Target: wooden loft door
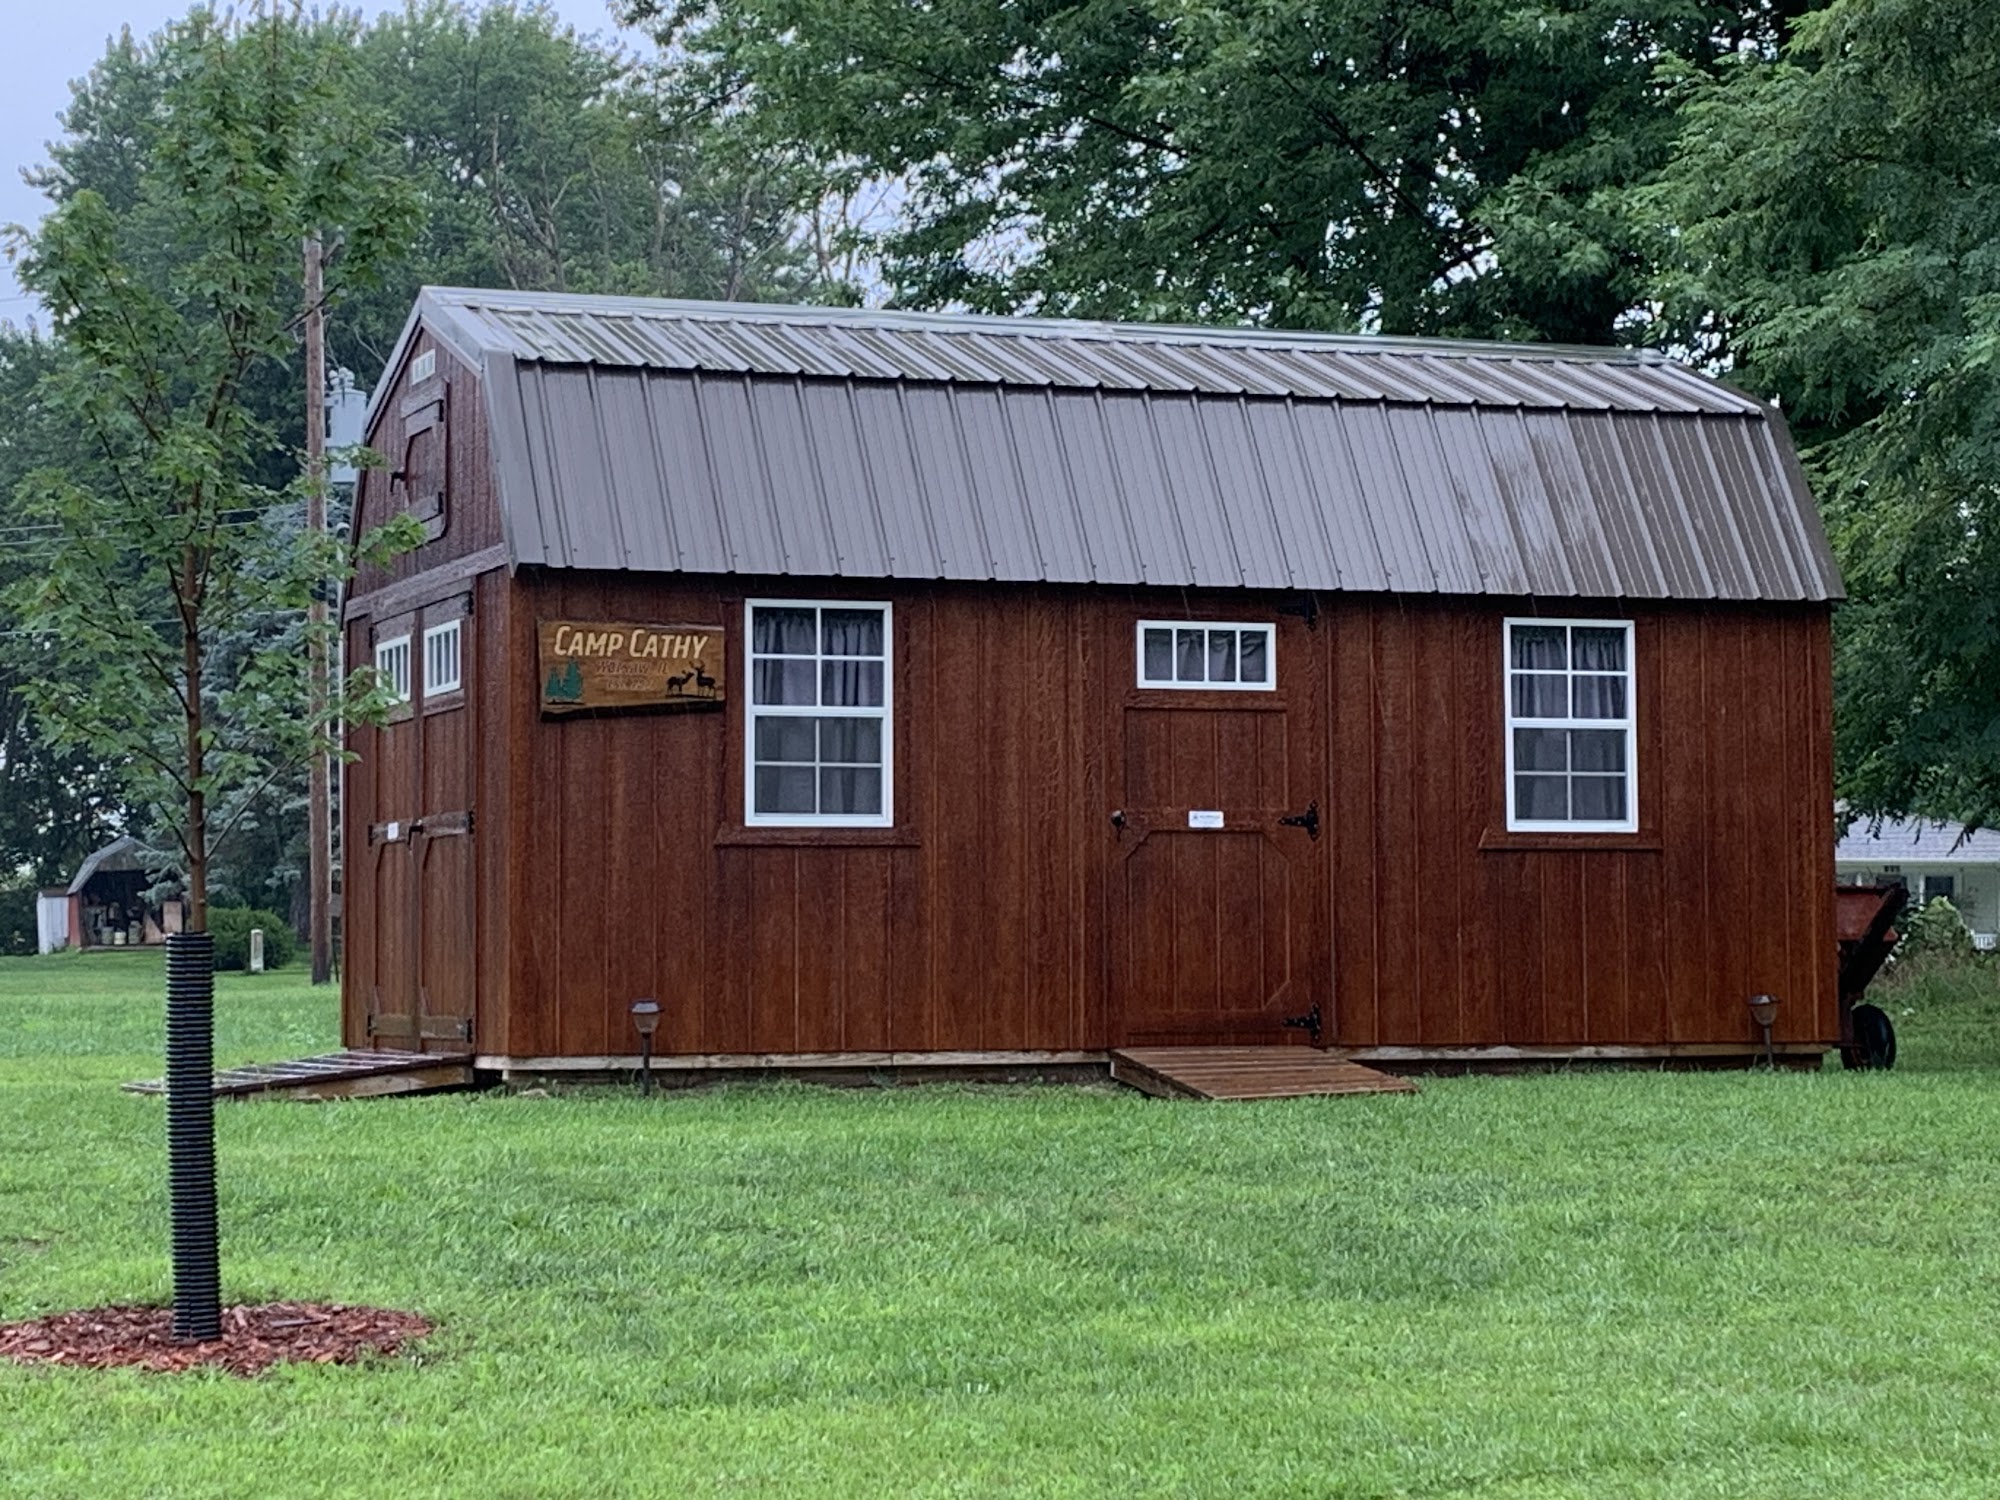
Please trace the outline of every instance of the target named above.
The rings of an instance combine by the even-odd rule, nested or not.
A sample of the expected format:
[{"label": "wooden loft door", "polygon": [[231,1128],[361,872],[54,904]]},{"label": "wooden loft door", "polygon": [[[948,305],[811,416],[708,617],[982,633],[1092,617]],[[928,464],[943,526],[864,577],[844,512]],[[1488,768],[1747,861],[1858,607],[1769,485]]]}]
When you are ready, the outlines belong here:
[{"label": "wooden loft door", "polygon": [[1329,857],[1321,646],[1305,621],[1273,613],[1232,611],[1225,617],[1155,622],[1140,616],[1111,644],[1111,671],[1129,663],[1122,692],[1114,685],[1108,876],[1114,1045],[1310,1042],[1331,1031],[1329,936],[1322,918]]}]

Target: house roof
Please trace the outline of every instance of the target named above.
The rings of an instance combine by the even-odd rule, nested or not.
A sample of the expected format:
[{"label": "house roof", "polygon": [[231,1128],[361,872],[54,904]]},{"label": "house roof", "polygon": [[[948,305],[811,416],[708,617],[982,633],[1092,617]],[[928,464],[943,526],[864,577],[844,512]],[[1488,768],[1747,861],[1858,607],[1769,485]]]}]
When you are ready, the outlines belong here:
[{"label": "house roof", "polygon": [[101,873],[115,873],[145,870],[143,848],[134,836],[124,835],[103,846],[85,858],[67,889],[69,894],[80,893],[92,878]]},{"label": "house roof", "polygon": [[1857,865],[1986,864],[2000,865],[2000,830],[1982,829],[1968,833],[1962,824],[1946,821],[1891,819],[1876,825],[1856,820],[1836,846],[1836,863]]},{"label": "house roof", "polygon": [[1840,581],[1782,423],[1761,403],[1648,352],[425,288],[390,367],[392,376],[419,325],[483,373],[507,545],[515,565],[753,574],[1080,582],[1638,598],[1823,600],[1839,596]]}]

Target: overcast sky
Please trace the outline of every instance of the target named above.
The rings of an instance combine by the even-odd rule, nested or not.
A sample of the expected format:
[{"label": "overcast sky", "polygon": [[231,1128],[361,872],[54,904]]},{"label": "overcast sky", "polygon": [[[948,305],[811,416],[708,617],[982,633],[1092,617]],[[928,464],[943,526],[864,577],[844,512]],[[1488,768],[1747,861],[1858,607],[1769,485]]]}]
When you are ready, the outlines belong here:
[{"label": "overcast sky", "polygon": [[[83,76],[124,26],[145,37],[190,8],[189,0],[20,0],[8,4],[6,82],[0,89],[0,224],[35,223],[46,201],[20,179],[20,169],[46,161],[46,143],[59,133],[57,114],[70,102],[69,82]],[[550,7],[583,32],[611,31],[606,0],[550,0]],[[22,322],[37,309],[13,280],[11,266],[0,256],[0,319]],[[358,8],[370,16],[402,7],[400,0],[359,0]]]}]

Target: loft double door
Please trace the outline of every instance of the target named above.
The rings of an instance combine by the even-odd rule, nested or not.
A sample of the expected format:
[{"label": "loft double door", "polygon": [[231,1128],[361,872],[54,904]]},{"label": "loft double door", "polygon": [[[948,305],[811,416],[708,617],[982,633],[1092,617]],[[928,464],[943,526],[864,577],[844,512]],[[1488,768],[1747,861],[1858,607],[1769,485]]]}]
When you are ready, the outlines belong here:
[{"label": "loft double door", "polygon": [[1115,696],[1108,865],[1113,1040],[1116,1045],[1309,1044],[1323,1040],[1331,1028],[1331,964],[1327,914],[1329,850],[1323,631],[1281,614],[1275,638],[1273,686],[1267,690],[1140,687]]}]

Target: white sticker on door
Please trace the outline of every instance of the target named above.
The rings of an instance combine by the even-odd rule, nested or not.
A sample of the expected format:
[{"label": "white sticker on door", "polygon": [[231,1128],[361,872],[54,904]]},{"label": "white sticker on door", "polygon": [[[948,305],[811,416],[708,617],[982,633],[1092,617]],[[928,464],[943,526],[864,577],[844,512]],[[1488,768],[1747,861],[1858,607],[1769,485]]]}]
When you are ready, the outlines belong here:
[{"label": "white sticker on door", "polygon": [[1219,810],[1190,810],[1188,814],[1188,827],[1195,829],[1222,829],[1225,825],[1223,812]]}]

